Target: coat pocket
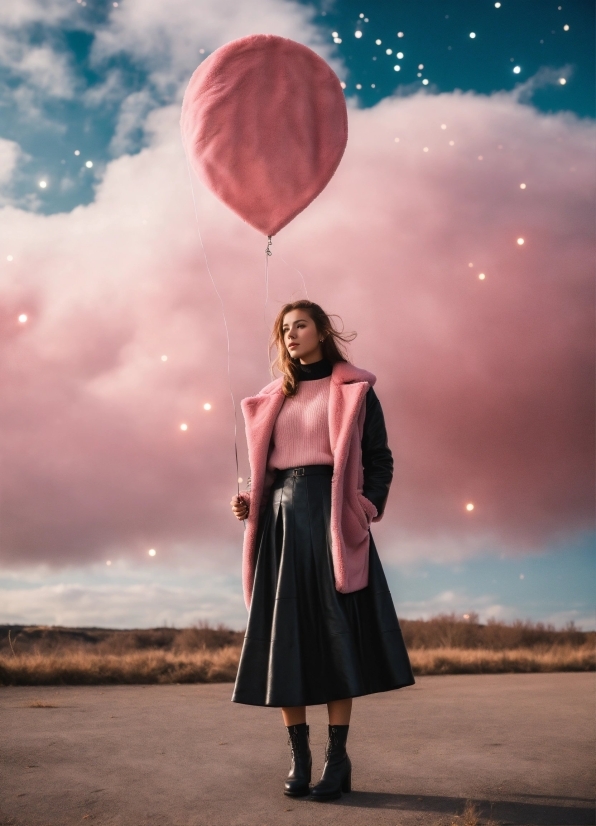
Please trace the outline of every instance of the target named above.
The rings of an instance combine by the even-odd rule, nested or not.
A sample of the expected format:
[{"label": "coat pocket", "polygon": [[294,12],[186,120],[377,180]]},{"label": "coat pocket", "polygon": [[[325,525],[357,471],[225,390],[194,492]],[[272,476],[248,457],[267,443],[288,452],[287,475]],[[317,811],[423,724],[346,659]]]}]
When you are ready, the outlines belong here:
[{"label": "coat pocket", "polygon": [[376,506],[368,499],[362,493],[358,492],[357,495],[360,506],[361,507],[365,517],[367,526],[369,526],[373,519],[378,513]]}]

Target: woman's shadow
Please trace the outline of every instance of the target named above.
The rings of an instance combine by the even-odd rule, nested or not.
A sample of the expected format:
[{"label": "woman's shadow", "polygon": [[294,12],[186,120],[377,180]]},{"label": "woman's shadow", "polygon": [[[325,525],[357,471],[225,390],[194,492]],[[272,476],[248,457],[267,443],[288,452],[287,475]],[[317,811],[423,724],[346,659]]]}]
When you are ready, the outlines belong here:
[{"label": "woman's shadow", "polygon": [[376,792],[353,791],[350,795],[345,795],[335,803],[348,807],[425,812],[445,816],[461,815],[467,804],[475,807],[478,817],[484,820],[489,818],[498,823],[506,823],[512,826],[594,826],[596,819],[593,801],[583,798],[525,795],[520,794],[516,796],[526,798],[528,802],[475,800],[448,796],[428,795],[424,796]]}]

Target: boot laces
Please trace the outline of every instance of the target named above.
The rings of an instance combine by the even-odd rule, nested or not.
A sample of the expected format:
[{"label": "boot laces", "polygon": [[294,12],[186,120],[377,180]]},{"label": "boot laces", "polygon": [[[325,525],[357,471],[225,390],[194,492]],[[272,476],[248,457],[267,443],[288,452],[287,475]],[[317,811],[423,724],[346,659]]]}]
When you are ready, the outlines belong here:
[{"label": "boot laces", "polygon": [[339,749],[341,742],[340,735],[335,729],[331,728],[328,737],[325,754],[325,759],[328,760],[331,754],[335,749]]},{"label": "boot laces", "polygon": [[[288,731],[288,744],[290,747],[293,757],[295,758],[299,752],[299,736],[297,731]],[[308,741],[308,729],[305,735]]]}]

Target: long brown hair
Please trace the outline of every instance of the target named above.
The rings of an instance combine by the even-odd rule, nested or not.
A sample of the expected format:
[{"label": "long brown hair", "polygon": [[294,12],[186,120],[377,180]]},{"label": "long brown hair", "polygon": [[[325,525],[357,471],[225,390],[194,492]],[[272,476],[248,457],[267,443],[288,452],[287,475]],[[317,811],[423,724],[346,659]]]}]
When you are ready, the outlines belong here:
[{"label": "long brown hair", "polygon": [[270,344],[270,350],[275,346],[277,350],[277,355],[271,366],[275,367],[283,374],[282,391],[286,397],[295,395],[297,391],[299,382],[299,358],[293,359],[290,355],[285,345],[283,331],[283,322],[285,315],[293,310],[304,309],[314,322],[318,333],[323,339],[321,346],[323,356],[332,364],[349,361],[344,345],[356,338],[356,332],[345,334],[343,330],[343,321],[341,330],[337,329],[331,320],[339,316],[329,316],[318,304],[305,299],[283,305],[277,316],[272,329]]}]

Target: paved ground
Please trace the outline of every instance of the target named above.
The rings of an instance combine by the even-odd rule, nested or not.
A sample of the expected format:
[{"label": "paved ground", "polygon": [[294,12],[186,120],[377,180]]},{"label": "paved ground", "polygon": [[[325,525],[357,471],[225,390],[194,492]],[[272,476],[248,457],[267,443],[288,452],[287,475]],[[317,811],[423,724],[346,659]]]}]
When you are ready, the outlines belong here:
[{"label": "paved ground", "polygon": [[[485,824],[490,816],[495,823],[522,826],[594,824],[594,675],[588,674],[518,675],[423,677],[411,688],[356,700],[349,741],[355,791],[334,803],[289,800],[280,793],[289,758],[279,711],[230,704],[231,685],[61,688],[0,688],[0,825],[51,826],[92,823],[119,826],[296,826],[331,824],[451,825],[468,800],[474,800]],[[321,771],[326,729],[324,708],[316,707],[310,716],[316,779]],[[31,707],[37,700],[53,707]]]}]

